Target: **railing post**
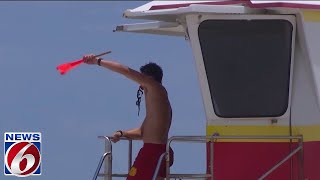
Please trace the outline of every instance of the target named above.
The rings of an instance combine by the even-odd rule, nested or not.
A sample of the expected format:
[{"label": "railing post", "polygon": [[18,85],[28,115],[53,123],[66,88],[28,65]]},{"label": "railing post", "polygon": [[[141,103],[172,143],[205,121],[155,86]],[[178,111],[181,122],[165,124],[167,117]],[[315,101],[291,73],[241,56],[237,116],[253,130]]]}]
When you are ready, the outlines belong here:
[{"label": "railing post", "polygon": [[298,156],[299,170],[299,180],[304,180],[304,155],[303,144],[303,140],[302,138],[298,141],[300,148],[301,146],[301,149]]},{"label": "railing post", "polygon": [[169,138],[167,143],[166,146],[166,152],[165,156],[166,162],[165,160],[166,170],[166,180],[170,180],[170,176],[169,178],[170,174],[170,146],[173,139],[173,137],[172,137],[170,138]]},{"label": "railing post", "polygon": [[100,170],[104,161],[106,156],[110,155],[110,152],[107,152],[103,154],[98,164],[98,166],[94,175],[93,180],[96,180],[99,175]]},{"label": "railing post", "polygon": [[132,141],[133,140],[129,139],[129,143],[128,158],[128,172],[129,174],[132,164]]},{"label": "railing post", "polygon": [[106,136],[105,143],[105,152],[110,152],[111,154],[105,159],[104,170],[104,174],[106,174],[106,176],[104,176],[104,180],[112,180],[112,144],[109,138],[107,137]]},{"label": "railing post", "polygon": [[166,153],[162,153],[161,156],[160,156],[155,170],[154,173],[152,180],[156,180],[159,173],[160,168],[163,161],[167,153],[165,152]]},{"label": "railing post", "polygon": [[214,169],[213,165],[214,159],[214,142],[216,139],[214,138],[220,134],[215,133],[211,136],[213,137],[210,139],[210,168],[211,180],[214,180]]}]

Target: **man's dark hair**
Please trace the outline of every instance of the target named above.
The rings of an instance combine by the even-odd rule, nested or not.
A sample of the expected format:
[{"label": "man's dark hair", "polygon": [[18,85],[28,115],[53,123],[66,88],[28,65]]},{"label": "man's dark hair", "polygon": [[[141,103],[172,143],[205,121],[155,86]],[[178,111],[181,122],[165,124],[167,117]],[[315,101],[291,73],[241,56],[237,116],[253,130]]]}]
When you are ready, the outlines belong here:
[{"label": "man's dark hair", "polygon": [[151,62],[149,63],[148,63],[140,67],[140,72],[146,75],[151,76],[157,81],[157,82],[162,83],[163,72],[161,67],[155,63]]}]

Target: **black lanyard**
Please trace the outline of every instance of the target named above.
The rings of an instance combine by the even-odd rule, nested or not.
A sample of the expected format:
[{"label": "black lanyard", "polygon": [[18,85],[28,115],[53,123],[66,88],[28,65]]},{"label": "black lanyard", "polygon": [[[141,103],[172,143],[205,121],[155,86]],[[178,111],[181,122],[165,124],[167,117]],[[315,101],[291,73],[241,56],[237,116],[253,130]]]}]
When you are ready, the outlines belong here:
[{"label": "black lanyard", "polygon": [[136,104],[138,107],[138,115],[139,117],[140,108],[141,98],[143,94],[143,91],[141,87],[140,86],[137,92],[137,99]]}]

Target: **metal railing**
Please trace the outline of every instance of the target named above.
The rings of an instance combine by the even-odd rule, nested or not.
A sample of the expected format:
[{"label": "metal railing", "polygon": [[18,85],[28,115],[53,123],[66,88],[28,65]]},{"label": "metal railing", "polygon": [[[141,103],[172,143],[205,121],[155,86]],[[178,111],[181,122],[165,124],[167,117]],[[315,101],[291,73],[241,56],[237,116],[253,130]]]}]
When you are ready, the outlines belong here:
[{"label": "metal railing", "polygon": [[[98,176],[101,177],[101,176],[104,177],[104,180],[112,180],[112,177],[127,177],[128,174],[126,173],[112,173],[112,137],[104,136],[98,136],[98,138],[103,139],[104,139],[105,143],[105,152],[107,153],[104,153],[99,162],[98,166],[94,175],[93,180],[96,180]],[[128,142],[128,171],[129,173],[132,163],[132,139],[124,138],[126,137],[121,137],[120,140],[127,140]],[[105,161],[104,168],[104,173],[99,173],[102,167],[103,161],[104,161],[107,156],[109,158]]]},{"label": "metal railing", "polygon": [[[201,178],[214,180],[214,175],[213,173],[214,169],[213,165],[214,153],[214,144],[217,140],[222,139],[236,140],[243,139],[261,139],[296,140],[299,146],[294,149],[285,157],[276,164],[266,172],[260,176],[258,180],[262,180],[272,173],[275,170],[292,157],[298,153],[299,167],[299,180],[304,180],[303,165],[303,137],[299,135],[300,136],[220,136],[217,134],[210,136],[173,136],[169,138],[166,147],[166,152],[161,155],[158,161],[152,180],[155,180],[159,171],[162,162],[165,157],[166,164],[166,180],[170,180],[170,178],[179,179],[186,179],[184,178],[193,179],[199,179]],[[170,146],[173,141],[180,142],[189,142],[198,143],[196,142],[205,143],[210,143],[210,152],[209,168],[210,174],[170,174]],[[99,138],[103,138],[105,141],[105,152],[101,158],[98,167],[94,176],[93,180],[96,180],[98,176],[103,176],[105,180],[110,180],[114,177],[125,177],[129,174],[125,173],[121,174],[112,174],[112,145],[111,141],[112,137],[103,136],[99,136]],[[129,140],[128,159],[128,171],[129,173],[132,163],[132,140],[125,138],[121,138],[121,140]],[[100,174],[99,173],[100,170],[105,157],[109,157],[105,163],[104,173]]]},{"label": "metal railing", "polygon": [[93,180],[96,180],[99,174],[99,172],[102,166],[103,162],[105,159],[105,157],[111,155],[111,152],[107,152],[103,154],[99,162],[98,166],[94,175],[94,176]]},{"label": "metal railing", "polygon": [[[112,137],[104,136],[98,136],[98,138],[106,140],[105,141],[105,151],[106,153],[101,158],[99,162],[98,166],[94,175],[93,180],[96,180],[98,176],[99,177],[104,177],[104,180],[112,180],[112,177],[127,177],[128,173],[122,173],[118,174],[112,173]],[[207,178],[214,177],[210,174],[170,174],[170,178],[180,179],[187,178],[197,179],[202,178]],[[126,137],[121,137],[120,140],[125,140],[129,141],[128,157],[128,171],[129,173],[132,163],[132,139],[124,138]],[[169,152],[166,152],[161,155],[158,161],[156,169],[152,180],[155,180],[159,171],[162,160],[165,158],[168,153]],[[108,157],[105,162],[104,167],[104,173],[99,173],[102,167],[103,161],[104,161],[106,157]],[[201,142],[206,143],[206,141],[195,140],[194,142]],[[213,159],[211,162],[211,167],[213,167]],[[211,150],[213,154],[213,145]],[[191,142],[193,141],[188,141]],[[212,171],[213,173],[213,168]]]},{"label": "metal railing", "polygon": [[[275,139],[282,140],[280,139],[291,140],[297,140],[298,142],[298,147],[293,150],[291,150],[290,154],[289,154],[276,164],[269,170],[262,175],[260,176],[258,180],[262,180],[272,173],[273,171],[279,167],[293,156],[299,152],[298,156],[299,160],[299,180],[304,180],[303,165],[303,138],[301,135],[295,136],[220,136],[216,134],[212,136],[174,136],[170,138],[169,138],[166,149],[167,156],[166,159],[166,180],[168,180],[171,178],[176,178],[176,176],[174,176],[170,175],[170,170],[169,166],[170,160],[169,151],[170,145],[172,141],[178,141],[182,142],[191,141],[200,141],[205,142],[209,141],[210,143],[210,174],[212,174],[211,179],[213,180],[214,178],[213,172],[213,168],[214,150],[213,145],[216,140],[223,139],[228,139],[232,140],[241,139]],[[203,178],[202,175],[201,178]]]}]

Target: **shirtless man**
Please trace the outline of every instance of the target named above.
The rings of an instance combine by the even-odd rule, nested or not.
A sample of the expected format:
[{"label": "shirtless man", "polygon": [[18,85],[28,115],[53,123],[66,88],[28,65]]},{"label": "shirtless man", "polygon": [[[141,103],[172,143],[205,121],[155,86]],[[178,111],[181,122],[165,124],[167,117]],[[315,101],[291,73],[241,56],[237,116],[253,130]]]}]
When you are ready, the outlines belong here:
[{"label": "shirtless man", "polygon": [[[168,133],[171,125],[172,115],[172,111],[165,86],[162,86],[162,77],[163,75],[161,67],[154,63],[149,63],[141,67],[139,72],[128,67],[113,61],[104,60],[96,58],[92,55],[87,55],[83,57],[84,62],[88,64],[96,64],[118,73],[119,73],[136,82],[140,85],[139,90],[144,92],[146,104],[146,116],[141,126],[137,128],[125,131],[120,130],[114,133],[112,141],[115,142],[119,141],[120,137],[126,137],[132,139],[139,139],[143,140],[144,144],[140,150],[126,180],[152,180],[159,158],[166,150],[166,145],[168,137]],[[158,174],[157,180],[164,179],[166,172],[164,160]],[[170,166],[173,162],[173,152],[170,147]],[[140,103],[137,102],[138,106]],[[140,102],[140,99],[137,100]]]}]

